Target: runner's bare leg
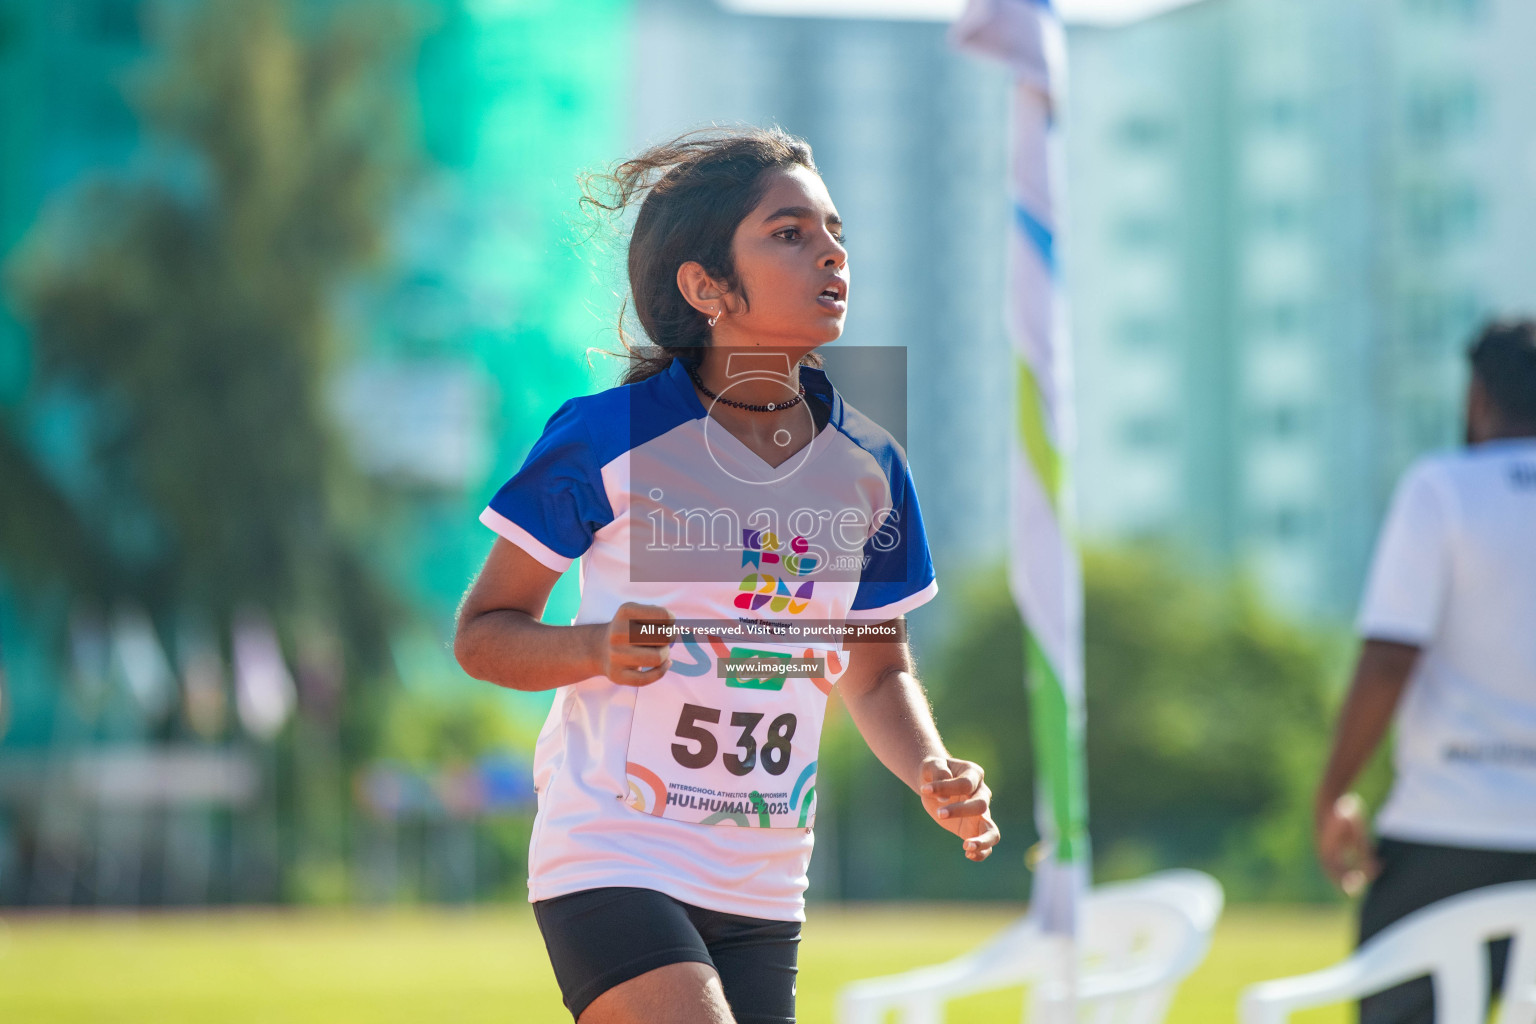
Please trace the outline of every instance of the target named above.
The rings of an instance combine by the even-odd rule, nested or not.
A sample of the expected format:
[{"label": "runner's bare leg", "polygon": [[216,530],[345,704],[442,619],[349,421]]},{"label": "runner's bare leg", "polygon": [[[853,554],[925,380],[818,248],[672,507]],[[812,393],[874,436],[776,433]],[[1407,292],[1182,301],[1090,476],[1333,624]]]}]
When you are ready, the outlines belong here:
[{"label": "runner's bare leg", "polygon": [[581,1015],[578,1024],[735,1024],[718,976],[712,967],[695,961],[665,965],[611,988],[593,1001]]}]

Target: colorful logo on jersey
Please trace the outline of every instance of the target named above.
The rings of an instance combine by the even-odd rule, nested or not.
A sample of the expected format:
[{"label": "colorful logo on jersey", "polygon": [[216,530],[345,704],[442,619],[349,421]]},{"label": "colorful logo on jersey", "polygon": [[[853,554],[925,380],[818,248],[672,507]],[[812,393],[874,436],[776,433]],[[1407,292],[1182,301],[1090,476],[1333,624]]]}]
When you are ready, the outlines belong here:
[{"label": "colorful logo on jersey", "polygon": [[[741,581],[734,603],[737,608],[753,611],[766,607],[773,612],[801,613],[808,607],[814,590],[814,581],[805,581],[792,588],[779,576],[761,571],[747,574]],[[765,566],[782,567],[792,576],[803,576],[812,573],[819,563],[817,557],[808,553],[809,545],[805,537],[797,535],[791,539],[788,551],[784,551],[782,541],[771,531],[743,530],[742,565],[762,570]]]},{"label": "colorful logo on jersey", "polygon": [[771,531],[747,529],[743,531],[743,542],[742,565],[761,569],[762,565],[782,565],[790,576],[808,576],[820,565],[817,557],[809,552],[808,538],[796,535],[791,539],[788,552],[784,551],[781,540]]}]

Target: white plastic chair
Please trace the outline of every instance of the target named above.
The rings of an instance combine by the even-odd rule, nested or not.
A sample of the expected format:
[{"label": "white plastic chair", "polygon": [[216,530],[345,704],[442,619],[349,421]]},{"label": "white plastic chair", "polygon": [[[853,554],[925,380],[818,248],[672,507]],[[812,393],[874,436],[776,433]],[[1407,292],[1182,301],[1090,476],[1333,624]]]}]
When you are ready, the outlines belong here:
[{"label": "white plastic chair", "polygon": [[1512,940],[1498,1024],[1536,1024],[1536,882],[1517,882],[1482,888],[1445,899],[1408,916],[1374,936],[1345,961],[1314,973],[1260,983],[1245,990],[1240,1001],[1241,1024],[1283,1024],[1294,1011],[1360,998],[1427,974],[1433,979],[1437,1024],[1482,1024],[1487,1018],[1487,960],[1485,942],[1509,936]]},{"label": "white plastic chair", "polygon": [[[1203,959],[1225,898],[1218,882],[1202,872],[1175,869],[1139,880],[1101,886],[1090,891],[1082,907],[1076,999],[1079,1015],[1098,1024],[1159,1024],[1179,984]],[[1030,1019],[1039,1019],[1042,1001],[1059,963],[1056,949],[1027,916],[975,951],[948,962],[896,975],[851,983],[839,994],[838,1024],[880,1024],[889,1010],[897,1010],[901,1024],[941,1024],[946,1001],[986,991],[1030,983]]]}]

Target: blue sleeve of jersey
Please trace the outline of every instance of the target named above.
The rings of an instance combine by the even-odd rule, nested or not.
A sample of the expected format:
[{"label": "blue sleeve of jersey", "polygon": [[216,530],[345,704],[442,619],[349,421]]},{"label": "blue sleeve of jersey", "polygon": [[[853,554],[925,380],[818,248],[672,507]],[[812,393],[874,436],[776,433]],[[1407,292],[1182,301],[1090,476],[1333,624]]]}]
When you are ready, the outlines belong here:
[{"label": "blue sleeve of jersey", "polygon": [[547,567],[561,572],[590,547],[595,532],[614,519],[587,429],[578,412],[576,399],[565,402],[551,417],[518,472],[499,489],[480,518],[488,526],[508,541],[518,545]]},{"label": "blue sleeve of jersey", "polygon": [[937,583],[916,492],[911,476],[904,459],[898,461],[899,472],[891,476],[891,513],[865,544],[863,554],[867,560],[850,611],[850,617],[870,621],[883,621],[897,617],[927,602],[937,593]]}]

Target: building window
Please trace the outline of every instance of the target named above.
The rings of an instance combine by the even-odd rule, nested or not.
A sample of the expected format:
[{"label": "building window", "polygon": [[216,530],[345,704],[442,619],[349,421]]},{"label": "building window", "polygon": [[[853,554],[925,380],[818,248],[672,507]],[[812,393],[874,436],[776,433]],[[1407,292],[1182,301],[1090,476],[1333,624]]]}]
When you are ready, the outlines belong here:
[{"label": "building window", "polygon": [[1408,416],[1408,433],[1411,445],[1417,450],[1432,448],[1448,443],[1453,435],[1456,414],[1450,406],[1444,402],[1431,399],[1421,399],[1412,403]]},{"label": "building window", "polygon": [[1302,434],[1308,425],[1310,417],[1307,410],[1295,404],[1286,403],[1274,406],[1257,413],[1256,417],[1259,429],[1263,433],[1274,438],[1284,440],[1293,439]]},{"label": "building window", "polygon": [[1263,512],[1258,516],[1259,529],[1280,543],[1293,543],[1305,539],[1312,530],[1313,524],[1313,517],[1305,508],[1294,505],[1284,505]]},{"label": "building window", "polygon": [[1481,296],[1470,290],[1443,292],[1426,290],[1408,293],[1402,303],[1404,331],[1409,346],[1423,354],[1439,354],[1469,343],[1473,332],[1485,315]]},{"label": "building window", "polygon": [[1135,149],[1147,149],[1159,146],[1166,142],[1172,135],[1172,128],[1166,120],[1150,115],[1142,114],[1131,116],[1120,122],[1116,131],[1117,138],[1123,147]]},{"label": "building window", "polygon": [[1446,314],[1449,332],[1453,339],[1454,344],[1470,344],[1473,332],[1477,330],[1485,316],[1484,307],[1480,296],[1470,291],[1463,291],[1454,294],[1447,302]]},{"label": "building window", "polygon": [[1436,293],[1416,292],[1406,297],[1403,307],[1403,317],[1407,341],[1412,348],[1421,352],[1438,351],[1443,344],[1445,335],[1442,312],[1443,297]]},{"label": "building window", "polygon": [[1435,18],[1452,18],[1466,22],[1478,21],[1485,14],[1488,0],[1403,0],[1404,8],[1414,14]]},{"label": "building window", "polygon": [[1482,217],[1482,198],[1476,189],[1466,182],[1447,186],[1420,186],[1407,189],[1404,195],[1404,214],[1408,236],[1422,250],[1433,251],[1467,240],[1477,233]]},{"label": "building window", "polygon": [[1296,200],[1280,199],[1258,204],[1253,208],[1251,216],[1254,226],[1260,230],[1280,234],[1289,234],[1304,226],[1306,216],[1302,204]]},{"label": "building window", "polygon": [[1256,314],[1257,326],[1263,333],[1283,337],[1289,337],[1303,331],[1307,324],[1307,313],[1303,305],[1296,301],[1280,301],[1261,308]]},{"label": "building window", "polygon": [[1308,532],[1309,518],[1303,510],[1291,507],[1276,510],[1274,524],[1274,532],[1277,538],[1284,541],[1293,541],[1301,538]]},{"label": "building window", "polygon": [[1116,235],[1119,242],[1125,249],[1145,249],[1154,248],[1164,243],[1168,234],[1166,222],[1162,219],[1143,215],[1130,215],[1121,220],[1116,228]]},{"label": "building window", "polygon": [[1155,318],[1142,316],[1129,318],[1122,322],[1117,329],[1116,334],[1119,342],[1124,348],[1132,350],[1154,350],[1163,343],[1167,333],[1163,323]]},{"label": "building window", "polygon": [[1264,98],[1256,102],[1254,108],[1255,119],[1260,126],[1271,131],[1283,133],[1298,129],[1306,119],[1306,108],[1304,103],[1299,97],[1282,95]]},{"label": "building window", "polygon": [[1166,416],[1158,413],[1150,413],[1130,416],[1122,422],[1120,431],[1123,442],[1128,449],[1145,450],[1163,447],[1171,442],[1173,433],[1172,425]]},{"label": "building window", "polygon": [[1447,81],[1419,81],[1410,86],[1407,92],[1405,107],[1406,132],[1411,142],[1419,147],[1434,148],[1470,134],[1480,122],[1481,98],[1476,84],[1468,79]]}]

